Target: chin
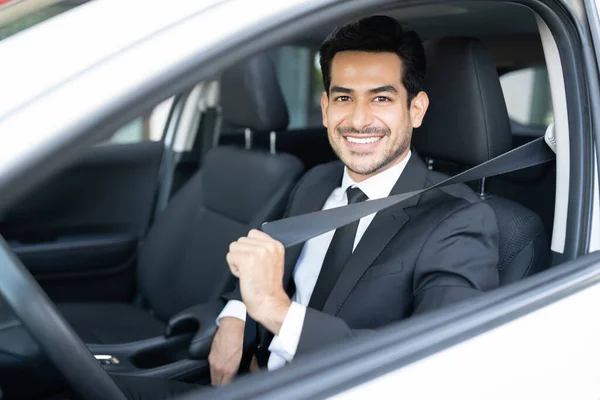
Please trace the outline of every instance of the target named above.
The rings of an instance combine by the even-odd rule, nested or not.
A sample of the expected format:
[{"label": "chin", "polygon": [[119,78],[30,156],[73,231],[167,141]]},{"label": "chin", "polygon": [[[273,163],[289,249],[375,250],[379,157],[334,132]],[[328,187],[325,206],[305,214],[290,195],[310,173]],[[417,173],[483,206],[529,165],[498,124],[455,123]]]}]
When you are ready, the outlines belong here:
[{"label": "chin", "polygon": [[367,163],[369,164],[361,163],[356,163],[351,162],[349,163],[344,163],[351,171],[357,174],[364,175],[370,175],[377,171],[378,170],[377,165],[379,164],[373,163]]}]

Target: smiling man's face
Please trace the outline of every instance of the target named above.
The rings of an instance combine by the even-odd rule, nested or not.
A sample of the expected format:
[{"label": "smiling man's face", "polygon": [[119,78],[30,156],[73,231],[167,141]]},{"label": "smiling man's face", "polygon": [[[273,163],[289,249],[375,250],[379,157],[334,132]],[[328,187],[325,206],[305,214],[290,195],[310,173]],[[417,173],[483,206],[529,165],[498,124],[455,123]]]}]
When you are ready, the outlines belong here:
[{"label": "smiling man's face", "polygon": [[419,127],[428,105],[428,100],[424,91],[416,95],[409,106],[407,102],[408,94],[402,82],[402,61],[395,53],[375,53],[356,51],[342,51],[334,56],[331,65],[331,82],[328,95],[324,93],[321,102],[323,117],[323,124],[327,128],[330,144],[337,155],[348,168],[354,181],[361,181],[398,163],[408,155],[413,128]]}]

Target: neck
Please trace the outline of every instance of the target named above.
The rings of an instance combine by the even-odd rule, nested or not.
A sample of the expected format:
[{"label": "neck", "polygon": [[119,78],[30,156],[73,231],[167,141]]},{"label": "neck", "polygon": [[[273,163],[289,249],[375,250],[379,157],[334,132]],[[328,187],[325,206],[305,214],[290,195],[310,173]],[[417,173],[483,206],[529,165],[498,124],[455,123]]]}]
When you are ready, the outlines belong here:
[{"label": "neck", "polygon": [[394,160],[383,167],[371,173],[367,174],[361,174],[354,171],[348,169],[348,174],[355,182],[359,183],[374,176],[387,170],[400,163],[407,157],[410,150],[410,145],[401,155]]}]

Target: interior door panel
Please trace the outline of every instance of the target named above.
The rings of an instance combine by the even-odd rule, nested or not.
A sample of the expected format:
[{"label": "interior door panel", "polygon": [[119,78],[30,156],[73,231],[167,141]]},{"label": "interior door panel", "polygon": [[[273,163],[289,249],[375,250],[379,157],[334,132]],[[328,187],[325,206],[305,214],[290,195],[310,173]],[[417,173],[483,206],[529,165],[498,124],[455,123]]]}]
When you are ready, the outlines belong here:
[{"label": "interior door panel", "polygon": [[143,238],[150,222],[158,183],[158,177],[164,146],[162,142],[140,142],[142,143],[98,146],[87,151],[75,163],[22,198],[0,217],[0,232],[54,301],[128,301],[133,297],[135,290],[135,275],[136,255],[139,239]]}]

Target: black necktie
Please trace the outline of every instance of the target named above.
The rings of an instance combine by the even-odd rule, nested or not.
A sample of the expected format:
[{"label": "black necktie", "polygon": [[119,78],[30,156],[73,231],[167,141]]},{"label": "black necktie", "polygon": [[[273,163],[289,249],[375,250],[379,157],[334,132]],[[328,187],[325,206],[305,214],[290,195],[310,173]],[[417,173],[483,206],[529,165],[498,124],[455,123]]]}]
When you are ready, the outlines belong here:
[{"label": "black necktie", "polygon": [[[352,254],[353,246],[359,221],[357,220],[336,230],[323,262],[318,278],[309,303],[309,307],[314,309],[321,310],[324,305],[326,300],[343,269]],[[367,200],[368,198],[360,189],[349,187],[346,191],[348,199],[348,204],[351,204]]]}]

